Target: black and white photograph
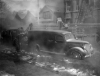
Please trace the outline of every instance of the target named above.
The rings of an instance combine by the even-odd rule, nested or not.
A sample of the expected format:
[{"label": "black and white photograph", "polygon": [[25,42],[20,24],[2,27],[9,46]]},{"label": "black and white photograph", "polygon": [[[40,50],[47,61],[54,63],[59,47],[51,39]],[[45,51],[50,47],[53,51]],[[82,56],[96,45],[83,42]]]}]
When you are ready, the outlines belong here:
[{"label": "black and white photograph", "polygon": [[0,0],[0,76],[100,76],[100,0]]}]

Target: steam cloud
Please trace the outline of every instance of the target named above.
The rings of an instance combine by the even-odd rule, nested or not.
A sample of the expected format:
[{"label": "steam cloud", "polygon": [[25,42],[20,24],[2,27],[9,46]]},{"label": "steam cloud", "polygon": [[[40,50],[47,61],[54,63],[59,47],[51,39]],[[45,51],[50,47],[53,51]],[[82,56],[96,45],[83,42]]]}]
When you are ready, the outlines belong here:
[{"label": "steam cloud", "polygon": [[[44,7],[44,5],[45,5],[43,0],[1,0],[6,4],[7,8],[8,12],[9,10],[9,14],[7,14],[8,16],[7,15],[8,19],[6,20],[7,22],[5,23],[10,24],[5,26],[9,27],[12,27],[25,26],[29,25],[30,23],[34,23],[33,24],[37,21],[38,13],[40,10],[40,9]],[[18,20],[15,18],[16,14],[17,12],[19,16],[21,19],[24,19],[27,14],[29,16],[25,19],[27,20],[24,20],[24,22],[20,20]]]},{"label": "steam cloud", "polygon": [[[38,0],[3,0],[7,5],[9,7],[9,9],[12,13],[13,11],[27,10],[30,11],[34,16],[37,16],[38,13],[42,7],[43,8],[44,5],[43,0],[39,0],[39,1]],[[40,6],[38,7],[38,5]],[[39,9],[40,8],[40,9]]]}]

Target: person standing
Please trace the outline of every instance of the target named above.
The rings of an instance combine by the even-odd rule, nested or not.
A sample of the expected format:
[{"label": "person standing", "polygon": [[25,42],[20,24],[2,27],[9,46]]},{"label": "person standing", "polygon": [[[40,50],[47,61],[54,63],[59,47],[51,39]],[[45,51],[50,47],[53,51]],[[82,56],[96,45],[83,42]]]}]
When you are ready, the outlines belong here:
[{"label": "person standing", "polygon": [[61,18],[57,18],[57,24],[59,28],[60,31],[64,26],[64,24]]}]

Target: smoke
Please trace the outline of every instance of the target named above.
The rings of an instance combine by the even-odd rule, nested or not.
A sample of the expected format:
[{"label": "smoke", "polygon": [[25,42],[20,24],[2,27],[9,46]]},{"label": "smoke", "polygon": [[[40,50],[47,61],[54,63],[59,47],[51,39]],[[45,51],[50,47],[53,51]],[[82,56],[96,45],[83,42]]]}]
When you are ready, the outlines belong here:
[{"label": "smoke", "polygon": [[11,12],[17,11],[17,12],[21,10],[26,10],[31,12],[33,16],[38,16],[38,12],[39,12],[42,7],[43,9],[44,3],[42,0],[37,1],[39,0],[1,0],[4,1]]},{"label": "smoke", "polygon": [[[23,26],[25,26],[26,29],[30,23],[36,24],[37,26],[36,22],[37,24],[38,14],[41,8],[45,7],[43,6],[45,5],[43,0],[2,0],[6,5],[6,10],[10,11],[5,14],[7,15],[6,22],[3,22],[7,24],[4,24],[6,28],[11,28],[9,27],[15,28]],[[21,19],[17,19],[15,18],[16,16],[17,13],[18,15],[20,18]]]}]

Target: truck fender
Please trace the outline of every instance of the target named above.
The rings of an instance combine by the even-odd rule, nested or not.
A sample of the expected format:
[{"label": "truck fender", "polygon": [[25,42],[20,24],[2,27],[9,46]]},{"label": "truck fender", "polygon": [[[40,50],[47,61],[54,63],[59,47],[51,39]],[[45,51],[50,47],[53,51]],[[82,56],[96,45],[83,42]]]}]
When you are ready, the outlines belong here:
[{"label": "truck fender", "polygon": [[76,49],[81,51],[82,52],[86,52],[80,47],[74,47],[71,49]]}]

